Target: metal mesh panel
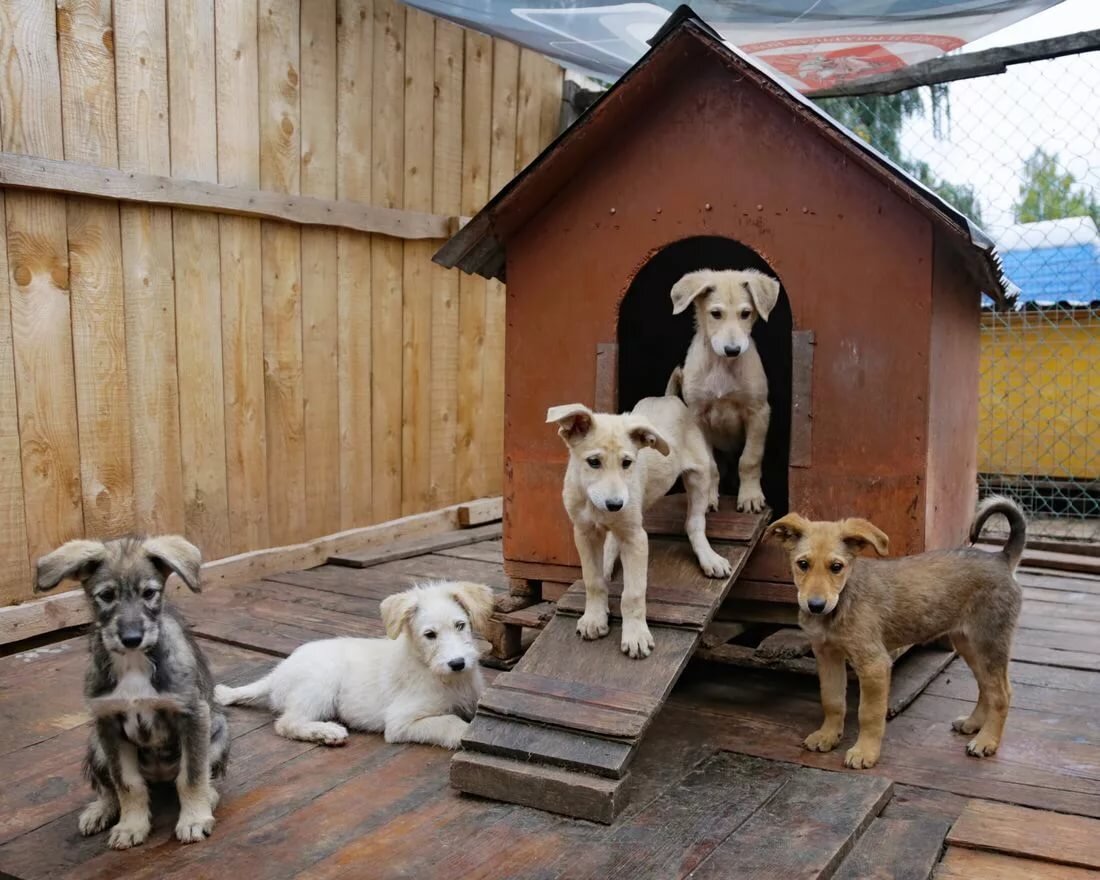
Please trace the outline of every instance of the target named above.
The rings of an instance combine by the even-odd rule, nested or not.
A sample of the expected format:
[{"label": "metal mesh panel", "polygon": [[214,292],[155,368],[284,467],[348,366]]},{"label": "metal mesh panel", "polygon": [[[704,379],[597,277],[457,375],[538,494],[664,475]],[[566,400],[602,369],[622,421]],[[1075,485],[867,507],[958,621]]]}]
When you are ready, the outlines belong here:
[{"label": "metal mesh panel", "polygon": [[996,240],[1009,277],[1023,291],[1012,310],[994,311],[988,304],[982,313],[978,468],[980,494],[1002,493],[1017,499],[1029,514],[1032,537],[1100,542],[1100,230],[1100,104],[1100,51],[1015,66],[1001,74],[910,90],[887,96],[829,98],[819,102],[829,112],[972,217]]}]

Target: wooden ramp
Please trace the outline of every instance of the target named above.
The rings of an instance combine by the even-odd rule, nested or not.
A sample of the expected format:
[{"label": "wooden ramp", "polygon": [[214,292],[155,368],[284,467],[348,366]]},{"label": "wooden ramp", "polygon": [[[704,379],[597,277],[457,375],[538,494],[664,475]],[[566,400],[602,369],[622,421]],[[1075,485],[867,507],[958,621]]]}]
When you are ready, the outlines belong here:
[{"label": "wooden ramp", "polygon": [[703,633],[763,532],[768,514],[745,515],[720,509],[707,522],[713,548],[730,560],[734,572],[727,579],[711,579],[702,573],[686,539],[654,536],[683,524],[682,496],[671,496],[661,508],[660,517],[649,518],[650,546],[647,593],[647,619],[656,644],[650,657],[634,661],[620,652],[620,577],[610,585],[612,630],[606,638],[587,643],[576,636],[576,619],[584,610],[584,585],[578,580],[558,601],[556,614],[513,671],[499,675],[481,699],[475,718],[451,767],[451,783],[461,791],[600,822],[610,823],[626,804],[629,792],[629,768],[643,736],[694,652]]}]

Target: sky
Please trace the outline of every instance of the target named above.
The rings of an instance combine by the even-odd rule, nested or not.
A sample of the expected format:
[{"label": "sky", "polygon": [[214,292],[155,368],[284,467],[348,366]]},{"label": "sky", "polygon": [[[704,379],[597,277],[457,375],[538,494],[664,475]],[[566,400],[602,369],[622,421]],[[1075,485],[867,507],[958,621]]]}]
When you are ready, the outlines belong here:
[{"label": "sky", "polygon": [[[907,123],[901,142],[904,155],[928,162],[937,175],[955,183],[969,183],[975,186],[982,211],[982,225],[992,234],[1013,223],[1012,204],[1018,194],[1023,163],[1037,146],[1059,155],[1061,166],[1092,187],[1100,198],[1100,51],[1054,60],[1011,66],[1005,74],[949,84],[951,118],[940,139],[935,136],[930,115]],[[967,45],[958,52],[963,53],[1100,28],[1100,0],[1065,0],[1060,5]]]}]

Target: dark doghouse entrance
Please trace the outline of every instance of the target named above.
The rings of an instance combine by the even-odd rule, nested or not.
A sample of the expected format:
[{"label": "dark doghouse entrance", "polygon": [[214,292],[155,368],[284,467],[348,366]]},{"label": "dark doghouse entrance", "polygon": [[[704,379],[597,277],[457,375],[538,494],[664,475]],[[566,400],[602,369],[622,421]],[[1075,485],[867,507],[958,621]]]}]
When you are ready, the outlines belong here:
[{"label": "dark doghouse entrance", "polygon": [[[644,397],[663,395],[672,370],[683,362],[694,332],[694,309],[673,316],[669,291],[685,273],[700,269],[728,270],[755,269],[779,277],[755,251],[733,240],[720,237],[692,237],[669,245],[650,259],[636,275],[621,304],[618,325],[618,410],[627,411]],[[771,416],[762,472],[762,487],[769,505],[778,516],[787,512],[791,409],[792,317],[786,292],[781,288],[779,299],[767,321],[757,321],[752,333],[768,379]],[[737,461],[719,462],[723,473],[722,493],[736,496],[738,488]]]}]

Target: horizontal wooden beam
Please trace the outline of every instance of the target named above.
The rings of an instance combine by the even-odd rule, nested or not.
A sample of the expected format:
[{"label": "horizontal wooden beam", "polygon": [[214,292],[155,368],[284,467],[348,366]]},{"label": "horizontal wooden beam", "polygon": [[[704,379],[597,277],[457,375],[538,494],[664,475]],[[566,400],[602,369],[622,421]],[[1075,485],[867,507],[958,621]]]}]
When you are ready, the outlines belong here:
[{"label": "horizontal wooden beam", "polygon": [[[205,563],[202,567],[202,583],[204,588],[254,581],[281,572],[306,569],[325,564],[330,555],[387,546],[396,541],[438,534],[462,528],[463,519],[485,522],[502,517],[502,498],[493,496],[374,525],[337,533],[299,544],[252,551]],[[90,618],[83,592],[78,589],[0,609],[0,644],[6,644],[89,622]],[[170,587],[185,589],[174,575],[169,582]]]},{"label": "horizontal wooden beam", "polygon": [[975,52],[936,58],[895,71],[807,93],[807,97],[817,100],[821,98],[887,95],[913,88],[1005,73],[1008,66],[1093,51],[1100,49],[1100,29]]},{"label": "horizontal wooden beam", "polygon": [[190,209],[273,220],[308,226],[326,226],[405,239],[446,239],[458,231],[468,218],[378,207],[348,200],[335,200],[240,188],[205,182],[104,168],[71,162],[0,152],[0,187],[21,188],[121,201]]}]

